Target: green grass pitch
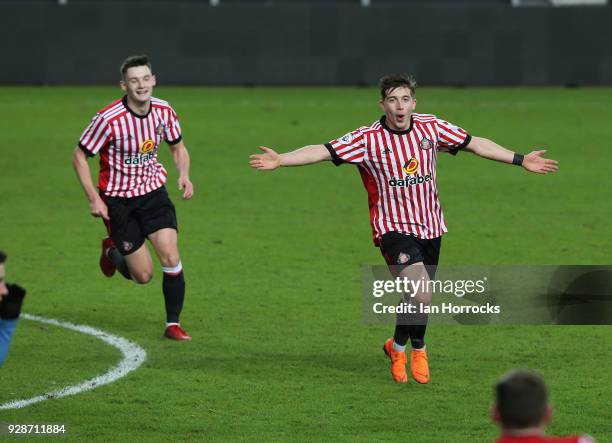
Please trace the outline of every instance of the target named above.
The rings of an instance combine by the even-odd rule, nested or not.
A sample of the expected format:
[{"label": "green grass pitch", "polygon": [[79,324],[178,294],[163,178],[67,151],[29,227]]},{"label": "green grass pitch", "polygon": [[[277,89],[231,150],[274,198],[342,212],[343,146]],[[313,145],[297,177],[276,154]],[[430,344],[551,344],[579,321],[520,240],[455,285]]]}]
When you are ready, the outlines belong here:
[{"label": "green grass pitch", "polygon": [[[119,278],[105,279],[97,266],[102,223],[88,215],[88,206],[71,167],[70,157],[79,135],[97,110],[121,95],[118,88],[5,88],[0,88],[0,119],[2,126],[0,189],[0,247],[9,252],[8,277],[28,288],[25,312],[93,326],[135,341],[149,352],[141,369],[110,385],[71,397],[47,401],[19,410],[0,411],[0,423],[65,423],[75,441],[192,441],[196,440],[473,442],[493,440],[497,432],[488,417],[492,383],[509,368],[526,365],[545,374],[556,413],[550,432],[560,434],[587,432],[602,441],[612,441],[610,418],[612,391],[610,375],[612,329],[605,327],[432,326],[427,333],[432,379],[430,386],[392,384],[381,346],[393,328],[360,323],[360,265],[384,263],[371,243],[366,197],[356,169],[323,164],[264,173],[250,170],[247,157],[261,144],[285,151],[308,144],[325,142],[379,117],[375,88],[158,88],[155,95],[169,100],[178,112],[192,160],[191,176],[197,192],[193,201],[181,201],[168,149],[159,155],[170,173],[168,186],[177,208],[180,227],[180,246],[188,290],[182,322],[195,339],[187,344],[161,339],[164,316],[159,265],[153,282],[141,287]],[[612,241],[610,225],[612,112],[609,89],[422,89],[418,91],[418,111],[436,114],[470,131],[522,152],[542,147],[561,164],[558,175],[539,176],[465,154],[440,156],[438,180],[449,231],[442,245],[442,264],[609,264]],[[0,371],[0,402],[36,395],[90,378],[117,363],[119,352],[90,337],[22,319],[5,366]]]}]

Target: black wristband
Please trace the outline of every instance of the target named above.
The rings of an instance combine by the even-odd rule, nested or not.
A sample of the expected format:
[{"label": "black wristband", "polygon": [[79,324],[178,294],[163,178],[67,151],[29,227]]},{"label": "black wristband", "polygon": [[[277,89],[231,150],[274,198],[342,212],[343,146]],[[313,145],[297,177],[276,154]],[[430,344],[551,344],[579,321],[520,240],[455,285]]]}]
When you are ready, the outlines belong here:
[{"label": "black wristband", "polygon": [[513,159],[512,163],[515,165],[522,166],[523,161],[524,159],[524,155],[517,153],[515,153]]}]

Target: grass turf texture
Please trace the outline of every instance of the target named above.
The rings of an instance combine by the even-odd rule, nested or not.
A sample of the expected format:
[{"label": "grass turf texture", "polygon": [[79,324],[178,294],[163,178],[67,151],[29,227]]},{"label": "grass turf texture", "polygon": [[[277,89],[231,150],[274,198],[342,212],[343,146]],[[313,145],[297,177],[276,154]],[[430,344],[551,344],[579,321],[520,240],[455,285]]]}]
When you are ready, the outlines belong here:
[{"label": "grass turf texture", "polygon": [[[588,432],[603,441],[609,440],[611,329],[604,327],[431,327],[427,335],[433,382],[428,386],[392,384],[381,346],[392,327],[365,327],[360,320],[360,265],[383,263],[379,253],[371,244],[366,198],[356,169],[325,164],[261,173],[248,169],[248,157],[260,143],[284,151],[307,144],[325,142],[378,118],[377,90],[352,88],[252,89],[158,88],[155,95],[170,100],[179,114],[191,157],[196,199],[182,202],[167,148],[159,155],[170,173],[168,188],[176,205],[181,229],[180,246],[188,290],[182,322],[194,339],[191,343],[172,343],[161,338],[164,317],[160,271],[148,286],[135,286],[119,277],[106,280],[96,267],[103,224],[89,216],[87,204],[69,163],[78,136],[98,109],[120,95],[118,88],[1,88],[0,118],[3,128],[0,183],[0,247],[9,252],[8,277],[28,288],[26,312],[94,326],[135,341],[147,350],[149,358],[139,370],[113,384],[79,395],[0,413],[1,423],[66,423],[73,439],[96,441],[234,440],[239,439],[446,442],[490,441],[497,434],[488,417],[492,383],[510,367],[527,366],[543,372],[549,384],[556,413],[550,433]],[[540,176],[465,154],[440,156],[438,180],[449,231],[442,245],[442,264],[607,264],[612,246],[609,224],[609,165],[612,155],[605,144],[612,136],[608,89],[423,89],[418,92],[419,112],[430,112],[521,152],[545,146],[562,167],[557,175]],[[119,352],[92,338],[22,320],[7,361],[1,371],[2,401],[34,395],[91,377],[117,363]]]}]

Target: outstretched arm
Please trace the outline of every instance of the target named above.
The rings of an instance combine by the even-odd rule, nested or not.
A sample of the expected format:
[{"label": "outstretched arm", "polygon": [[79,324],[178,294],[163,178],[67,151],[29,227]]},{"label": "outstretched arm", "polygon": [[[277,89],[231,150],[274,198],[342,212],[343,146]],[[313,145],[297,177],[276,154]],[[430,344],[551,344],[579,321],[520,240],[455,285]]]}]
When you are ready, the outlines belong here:
[{"label": "outstretched arm", "polygon": [[[473,153],[481,157],[505,163],[511,164],[515,163],[515,153],[503,147],[488,139],[480,137],[472,137],[470,143],[466,146],[465,150]],[[520,165],[528,171],[544,174],[558,171],[558,161],[541,157],[547,151],[543,150],[538,151],[534,151],[524,156],[517,155],[517,161],[521,161]]]},{"label": "outstretched arm", "polygon": [[288,153],[279,154],[275,151],[269,148],[262,146],[258,147],[263,151],[263,154],[255,154],[250,156],[250,167],[260,170],[273,170],[282,166],[300,166],[312,164],[327,160],[331,160],[331,155],[326,147],[322,145],[309,145]]}]

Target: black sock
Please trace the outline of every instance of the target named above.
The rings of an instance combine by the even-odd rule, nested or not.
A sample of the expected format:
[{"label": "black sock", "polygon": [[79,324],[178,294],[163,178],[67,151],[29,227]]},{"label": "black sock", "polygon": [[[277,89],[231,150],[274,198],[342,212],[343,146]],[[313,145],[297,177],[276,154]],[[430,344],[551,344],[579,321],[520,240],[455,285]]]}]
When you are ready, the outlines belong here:
[{"label": "black sock", "polygon": [[[409,340],[410,334],[409,325],[413,323],[411,323],[411,317],[409,313],[405,312],[398,312],[396,315],[396,325],[394,335],[394,342],[401,346],[405,346]],[[399,305],[397,306],[401,306],[404,304],[408,304],[410,303],[405,296],[403,296]]]},{"label": "black sock", "polygon": [[183,307],[185,292],[185,282],[182,270],[178,275],[174,275],[165,273],[163,275],[163,283],[162,285],[165,303],[167,318],[168,323],[179,323],[179,317]]},{"label": "black sock", "polygon": [[425,324],[417,324],[408,326],[409,335],[410,335],[411,344],[413,349],[420,349],[424,347],[425,343],[424,338],[427,325]]},{"label": "black sock", "polygon": [[117,248],[113,247],[108,250],[108,256],[110,260],[114,263],[116,268],[126,279],[131,280],[131,276],[126,262],[124,258],[118,250]]},{"label": "black sock", "polygon": [[425,345],[424,337],[428,320],[428,314],[424,313],[416,312],[414,313],[398,313],[396,319],[396,326],[394,336],[394,342],[401,346],[405,346],[409,338],[414,349],[422,349]]},{"label": "black sock", "polygon": [[396,324],[394,335],[393,340],[394,338],[394,342],[401,346],[405,346],[406,345],[409,338],[410,338],[409,327],[408,325],[400,324]]}]

